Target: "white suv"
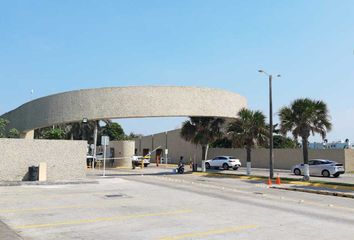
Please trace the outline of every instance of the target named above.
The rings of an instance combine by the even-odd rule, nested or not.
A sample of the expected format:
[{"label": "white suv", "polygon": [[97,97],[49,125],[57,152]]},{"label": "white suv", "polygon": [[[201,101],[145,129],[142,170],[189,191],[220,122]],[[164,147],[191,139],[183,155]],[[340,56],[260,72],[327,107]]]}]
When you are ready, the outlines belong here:
[{"label": "white suv", "polygon": [[147,167],[150,163],[150,156],[144,156],[146,157],[140,156],[132,156],[132,163],[133,167],[137,166],[141,166],[141,165],[143,161],[144,167]]},{"label": "white suv", "polygon": [[230,168],[237,170],[241,165],[241,164],[240,160],[232,156],[218,156],[210,160],[206,160],[205,165],[206,169],[214,168],[218,168],[222,167],[224,170],[228,170]]}]

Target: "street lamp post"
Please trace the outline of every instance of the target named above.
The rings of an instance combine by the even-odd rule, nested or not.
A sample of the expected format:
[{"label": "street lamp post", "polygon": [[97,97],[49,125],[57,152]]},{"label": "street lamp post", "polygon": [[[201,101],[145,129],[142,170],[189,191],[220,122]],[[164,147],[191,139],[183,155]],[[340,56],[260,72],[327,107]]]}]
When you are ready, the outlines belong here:
[{"label": "street lamp post", "polygon": [[[274,165],[273,146],[273,111],[272,92],[272,75],[269,74],[262,70],[259,70],[260,73],[263,73],[268,76],[269,84],[269,139],[270,137],[269,144],[269,177],[272,178],[274,177]],[[276,77],[280,77],[279,73]]]},{"label": "street lamp post", "polygon": [[95,121],[94,134],[94,142],[93,157],[92,166],[92,170],[94,170],[95,166],[96,155],[97,149],[97,143],[98,127],[99,121]]},{"label": "street lamp post", "polygon": [[[93,171],[94,169],[96,157],[97,145],[97,141],[98,127],[99,121],[94,121],[95,126],[94,129],[94,141],[93,146],[94,144],[93,150],[92,163],[91,161],[92,166],[91,166]],[[84,140],[84,136],[86,135],[86,129],[85,129],[88,124],[88,118],[84,117],[82,121],[83,125],[84,133],[82,137],[82,140]]]}]

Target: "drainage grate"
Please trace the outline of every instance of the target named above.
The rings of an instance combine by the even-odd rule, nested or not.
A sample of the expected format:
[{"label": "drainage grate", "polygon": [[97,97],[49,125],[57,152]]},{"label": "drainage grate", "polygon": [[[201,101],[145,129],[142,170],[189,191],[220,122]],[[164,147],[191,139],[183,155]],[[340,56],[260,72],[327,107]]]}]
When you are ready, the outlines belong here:
[{"label": "drainage grate", "polygon": [[125,195],[121,194],[109,194],[104,196],[107,198],[118,198],[125,197]]},{"label": "drainage grate", "polygon": [[264,193],[260,192],[254,192],[254,194],[260,195],[264,195]]}]

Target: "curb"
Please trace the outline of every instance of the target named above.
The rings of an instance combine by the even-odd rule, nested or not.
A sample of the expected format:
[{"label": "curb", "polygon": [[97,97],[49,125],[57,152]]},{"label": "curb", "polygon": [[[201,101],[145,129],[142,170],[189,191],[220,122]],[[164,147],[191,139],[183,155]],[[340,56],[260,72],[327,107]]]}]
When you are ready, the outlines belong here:
[{"label": "curb", "polygon": [[3,240],[22,240],[23,238],[10,228],[10,227],[0,220],[0,239]]},{"label": "curb", "polygon": [[[308,186],[327,188],[335,190],[337,189],[340,190],[349,190],[354,191],[354,184],[347,184],[331,182],[322,182],[316,181],[304,182],[300,180],[293,178],[281,178],[282,182],[286,183],[303,185]],[[233,178],[244,179],[254,181],[266,181],[269,177],[253,175],[235,174],[216,173],[214,172],[196,172],[196,174],[201,175],[207,175],[216,177]]]},{"label": "curb", "polygon": [[350,198],[354,199],[354,194],[350,194],[338,192],[334,192],[322,190],[303,189],[302,189],[291,187],[283,187],[271,186],[270,188],[281,190],[296,191],[310,193],[318,194],[323,195],[335,196],[340,197]]},{"label": "curb", "polygon": [[72,181],[54,182],[46,182],[32,181],[34,182],[27,181],[23,181],[5,182],[0,182],[0,187],[15,186],[26,186],[47,185],[59,185],[78,184],[98,184],[99,182],[95,180],[96,181],[88,180],[83,180],[81,181]]}]

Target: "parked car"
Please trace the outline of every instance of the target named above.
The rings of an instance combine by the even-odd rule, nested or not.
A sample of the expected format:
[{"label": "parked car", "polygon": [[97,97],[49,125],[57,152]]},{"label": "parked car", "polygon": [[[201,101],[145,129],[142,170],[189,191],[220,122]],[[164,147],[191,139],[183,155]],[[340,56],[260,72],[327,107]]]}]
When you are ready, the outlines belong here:
[{"label": "parked car", "polygon": [[[103,153],[98,153],[96,154],[95,163],[95,167],[98,165],[96,164],[103,161]],[[95,158],[91,155],[87,155],[86,162],[87,160],[87,167],[92,167],[93,158]]]},{"label": "parked car", "polygon": [[241,165],[241,164],[240,160],[232,156],[218,156],[210,160],[206,160],[205,165],[206,169],[214,168],[218,168],[222,167],[224,170],[228,170],[230,168],[237,170]]},{"label": "parked car", "polygon": [[[310,175],[316,176],[320,176],[329,177],[332,175],[335,177],[339,177],[341,173],[342,174],[345,173],[344,165],[331,160],[321,159],[312,159],[310,160],[309,161],[309,167]],[[293,166],[291,170],[291,172],[295,174],[296,175],[303,175],[304,173],[304,164],[298,164],[294,166]]]},{"label": "parked car", "polygon": [[147,167],[150,163],[150,156],[144,156],[146,157],[140,156],[132,156],[132,163],[133,167],[137,166],[141,166],[141,165],[143,161],[144,167]]}]

